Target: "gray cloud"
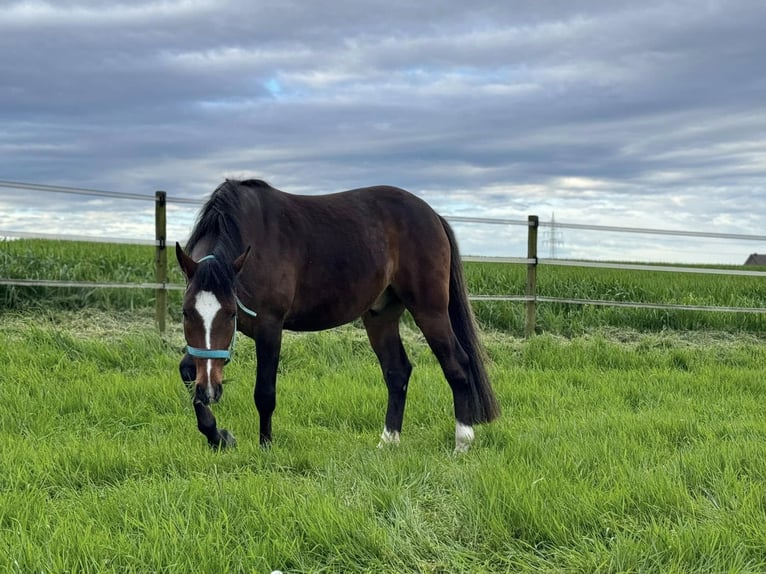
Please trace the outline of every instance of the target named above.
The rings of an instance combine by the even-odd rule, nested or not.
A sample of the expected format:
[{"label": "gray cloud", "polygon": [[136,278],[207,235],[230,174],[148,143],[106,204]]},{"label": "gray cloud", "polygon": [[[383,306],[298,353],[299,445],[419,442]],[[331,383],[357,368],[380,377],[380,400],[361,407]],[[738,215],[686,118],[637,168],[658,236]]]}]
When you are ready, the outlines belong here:
[{"label": "gray cloud", "polygon": [[[533,212],[572,222],[762,234],[765,221],[753,206],[762,203],[766,166],[766,76],[762,73],[766,39],[761,29],[766,9],[760,1],[536,2],[350,2],[266,2],[184,0],[120,4],[92,1],[0,3],[0,179],[151,193],[160,187],[178,195],[202,197],[226,176],[257,175],[288,191],[314,193],[385,182],[410,188],[445,213],[522,218]],[[484,232],[465,231],[469,249],[496,252]],[[0,197],[10,211],[19,192],[0,189]],[[665,261],[674,256],[658,243],[656,257]],[[14,210],[7,215],[8,224],[26,221]]]}]

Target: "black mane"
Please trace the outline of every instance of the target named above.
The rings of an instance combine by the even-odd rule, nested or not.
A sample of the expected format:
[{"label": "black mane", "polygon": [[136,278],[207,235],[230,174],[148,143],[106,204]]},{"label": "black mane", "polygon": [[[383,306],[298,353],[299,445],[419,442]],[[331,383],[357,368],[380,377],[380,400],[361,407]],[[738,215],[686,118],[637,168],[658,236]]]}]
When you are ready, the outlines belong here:
[{"label": "black mane", "polygon": [[[247,179],[249,180],[244,180],[237,182],[241,185],[244,185],[248,187],[255,188],[271,188],[271,185],[267,182],[263,180],[257,179]],[[226,181],[231,181],[230,179]]]},{"label": "black mane", "polygon": [[[192,249],[204,238],[211,238],[214,246],[211,254],[222,260],[230,263],[244,251],[240,222],[238,218],[240,211],[240,190],[238,189],[240,182],[226,179],[212,194],[201,210],[186,246],[187,253],[191,253]],[[243,185],[250,182],[242,182]]]},{"label": "black mane", "polygon": [[250,182],[241,182],[226,179],[212,194],[201,210],[186,246],[186,252],[191,254],[194,247],[203,239],[208,238],[213,246],[210,253],[200,254],[200,258],[210,255],[215,257],[205,260],[199,267],[195,275],[196,283],[217,294],[229,293],[234,287],[234,274],[230,264],[244,252],[240,222],[238,216],[240,212],[240,183],[251,187]]}]

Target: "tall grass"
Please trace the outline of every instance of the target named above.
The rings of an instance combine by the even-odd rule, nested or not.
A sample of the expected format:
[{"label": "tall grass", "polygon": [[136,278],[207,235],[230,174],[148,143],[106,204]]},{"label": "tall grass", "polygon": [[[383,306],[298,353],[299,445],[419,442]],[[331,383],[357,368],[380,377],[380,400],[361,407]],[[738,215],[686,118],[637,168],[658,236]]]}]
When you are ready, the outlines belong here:
[{"label": "tall grass", "polygon": [[[541,266],[537,271],[538,296],[579,299],[644,303],[702,306],[766,308],[766,280],[762,277],[714,275],[573,267]],[[571,336],[606,327],[636,329],[646,331],[679,330],[714,330],[762,332],[766,329],[766,314],[676,310],[664,310],[553,303],[539,303],[538,308],[538,331]],[[491,263],[465,263],[466,275],[470,291],[476,294],[497,294],[520,295],[525,293],[526,266]],[[474,306],[480,322],[484,327],[520,334],[524,332],[524,315],[521,305],[502,302],[475,302]]]},{"label": "tall grass", "polygon": [[[94,282],[135,283],[154,283],[154,250],[151,246],[41,240],[0,241],[0,277],[9,278]],[[88,306],[104,310],[146,308],[154,304],[154,294],[152,290],[142,289],[60,288],[14,286],[1,286],[0,291],[0,305],[7,310],[36,307],[77,309]],[[171,268],[172,281],[182,282],[181,274]]]},{"label": "tall grass", "polygon": [[477,429],[477,446],[463,457],[451,455],[454,430],[449,390],[432,355],[417,332],[405,330],[405,343],[414,365],[401,447],[375,449],[387,399],[379,368],[360,328],[285,337],[272,449],[259,449],[257,416],[252,402],[253,342],[241,338],[216,417],[240,439],[238,449],[212,453],[196,429],[189,398],[175,371],[183,341],[177,322],[162,340],[147,313],[35,311],[0,316],[0,362],[4,367],[0,416],[0,572],[246,572],[563,572],[762,572],[766,567],[764,484],[766,477],[766,423],[763,413],[765,347],[757,337],[721,333],[647,334],[621,330],[620,340],[599,333],[568,339],[546,334],[527,341],[496,333],[486,334],[490,375],[505,413],[501,420]]},{"label": "tall grass", "polygon": [[[538,272],[538,291],[541,296],[587,299],[734,307],[762,307],[766,305],[766,281],[761,277],[752,277],[542,266]],[[153,247],[36,240],[0,242],[0,277],[116,282],[154,282]],[[648,331],[677,330],[715,330],[763,332],[766,327],[764,314],[638,309],[546,303],[540,303],[538,310],[538,330],[571,336],[606,327],[639,329]],[[141,289],[76,289],[0,286],[0,310],[32,308],[75,309],[86,307],[108,310],[151,308],[154,304],[154,291]],[[465,263],[466,277],[470,293],[490,295],[506,294],[519,295],[525,293],[525,266],[490,263]],[[495,302],[475,302],[474,307],[482,328],[522,334],[524,326],[523,306],[518,303]],[[175,319],[180,307],[180,292],[170,292],[169,311]],[[171,282],[184,283],[171,253],[169,260]]]}]

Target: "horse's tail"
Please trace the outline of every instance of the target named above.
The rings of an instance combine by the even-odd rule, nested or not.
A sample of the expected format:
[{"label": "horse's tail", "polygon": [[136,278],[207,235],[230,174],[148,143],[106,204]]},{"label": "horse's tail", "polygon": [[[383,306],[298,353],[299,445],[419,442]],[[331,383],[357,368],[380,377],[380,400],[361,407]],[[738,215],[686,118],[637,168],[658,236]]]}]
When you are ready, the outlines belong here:
[{"label": "horse's tail", "polygon": [[460,345],[469,357],[468,378],[470,387],[472,422],[478,424],[492,421],[500,415],[500,408],[488,378],[484,363],[485,354],[479,338],[476,322],[470,304],[463,274],[462,264],[455,236],[449,224],[441,217],[442,223],[450,244],[451,252],[451,259],[449,293],[449,314],[453,330]]}]

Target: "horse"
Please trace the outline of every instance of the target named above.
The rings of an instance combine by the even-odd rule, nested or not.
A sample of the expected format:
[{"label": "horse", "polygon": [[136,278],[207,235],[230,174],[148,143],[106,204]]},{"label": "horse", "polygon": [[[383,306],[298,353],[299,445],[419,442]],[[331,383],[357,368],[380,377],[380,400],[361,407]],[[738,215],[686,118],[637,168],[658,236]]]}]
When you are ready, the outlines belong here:
[{"label": "horse", "polygon": [[253,399],[259,415],[259,443],[266,448],[272,442],[272,417],[276,404],[276,381],[283,331],[321,331],[361,319],[371,346],[379,362],[389,394],[380,446],[399,444],[411,367],[401,339],[399,325],[403,311],[408,310],[436,357],[454,396],[455,452],[467,452],[475,438],[473,425],[493,421],[501,413],[484,365],[484,353],[468,298],[457,243],[450,225],[419,197],[395,186],[376,186],[317,196],[288,194],[258,179],[226,180],[215,189],[200,211],[185,249],[176,243],[177,260],[187,281],[183,301],[183,328],[187,347],[178,369],[190,389],[199,430],[214,450],[237,445],[235,437],[228,430],[218,427],[210,406],[221,399],[224,366],[230,358],[237,331],[255,340],[257,364]]}]

